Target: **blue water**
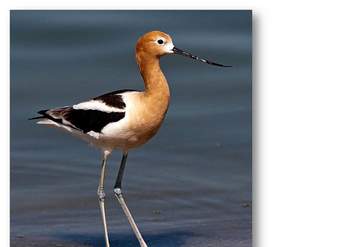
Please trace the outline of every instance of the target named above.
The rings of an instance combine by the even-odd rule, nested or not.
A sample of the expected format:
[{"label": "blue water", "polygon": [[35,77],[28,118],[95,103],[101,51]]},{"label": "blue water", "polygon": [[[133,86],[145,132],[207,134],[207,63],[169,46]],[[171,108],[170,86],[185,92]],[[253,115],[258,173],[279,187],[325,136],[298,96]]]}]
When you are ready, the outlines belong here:
[{"label": "blue water", "polygon": [[[143,83],[135,63],[134,48],[136,40],[146,31],[159,30],[170,33],[176,46],[201,57],[234,66],[230,68],[213,67],[181,56],[166,56],[161,59],[161,64],[171,88],[171,103],[166,119],[159,133],[145,146],[130,153],[123,183],[127,202],[149,246],[251,246],[251,39],[251,11],[11,11],[11,18],[11,177],[11,246],[103,246],[103,235],[96,193],[100,169],[100,153],[81,141],[58,130],[36,125],[27,119],[35,115],[36,110],[73,104],[104,93],[122,88],[143,89]],[[116,151],[109,160],[106,183],[108,225],[112,244],[119,246],[137,246],[137,242],[118,204],[113,198],[112,188],[121,154]]]}]

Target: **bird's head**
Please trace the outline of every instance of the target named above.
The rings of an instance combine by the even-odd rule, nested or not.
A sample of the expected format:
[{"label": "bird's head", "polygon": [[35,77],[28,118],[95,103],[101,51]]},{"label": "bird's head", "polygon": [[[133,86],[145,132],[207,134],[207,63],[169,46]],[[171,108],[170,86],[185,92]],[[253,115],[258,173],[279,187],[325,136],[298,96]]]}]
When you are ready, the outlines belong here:
[{"label": "bird's head", "polygon": [[164,55],[171,54],[176,54],[191,58],[205,63],[217,66],[224,67],[232,67],[230,66],[217,63],[209,61],[210,60],[200,58],[188,52],[182,50],[174,46],[172,39],[169,35],[163,32],[159,31],[152,31],[143,35],[137,42],[136,48],[136,52],[137,60],[140,61],[142,57],[147,57],[152,58],[156,57],[158,58]]},{"label": "bird's head", "polygon": [[146,53],[149,55],[159,57],[168,54],[173,53],[172,48],[173,50],[174,46],[171,37],[167,34],[163,32],[157,31],[152,31],[145,34],[142,37],[141,36],[137,42],[136,49],[136,53]]}]

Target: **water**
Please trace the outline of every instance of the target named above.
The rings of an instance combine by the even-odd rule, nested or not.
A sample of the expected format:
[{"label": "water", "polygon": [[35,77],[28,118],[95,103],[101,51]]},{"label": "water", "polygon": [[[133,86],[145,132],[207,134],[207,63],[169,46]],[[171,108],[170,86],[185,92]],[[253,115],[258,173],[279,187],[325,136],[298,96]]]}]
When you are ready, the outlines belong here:
[{"label": "water", "polygon": [[[100,153],[81,141],[58,130],[36,125],[27,119],[35,115],[36,110],[72,104],[111,91],[122,88],[142,89],[143,85],[134,58],[134,46],[138,37],[149,30],[161,30],[171,34],[176,46],[213,61],[234,65],[231,69],[211,66],[179,56],[169,56],[162,58],[161,64],[171,88],[171,104],[163,126],[155,138],[143,147],[130,153],[123,183],[127,202],[149,246],[251,246],[251,11],[11,11],[11,246],[103,246],[104,242],[96,194],[100,164]],[[112,189],[121,154],[117,152],[110,157],[107,173],[106,185],[108,226],[112,245],[123,246],[137,246],[137,242],[117,202],[113,200]]]}]

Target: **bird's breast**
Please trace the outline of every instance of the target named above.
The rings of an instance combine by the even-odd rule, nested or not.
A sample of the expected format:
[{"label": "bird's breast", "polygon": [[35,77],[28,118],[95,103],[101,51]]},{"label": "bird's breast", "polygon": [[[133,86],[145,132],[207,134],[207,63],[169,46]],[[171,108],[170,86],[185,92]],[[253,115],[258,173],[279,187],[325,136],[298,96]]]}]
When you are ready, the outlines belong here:
[{"label": "bird's breast", "polygon": [[120,148],[129,149],[143,145],[155,135],[160,128],[166,114],[169,102],[169,97],[163,98],[147,98],[143,93],[131,94],[123,99],[126,104],[125,116],[122,120],[105,129],[113,144]]},{"label": "bird's breast", "polygon": [[169,99],[164,99],[158,100],[157,98],[152,100],[141,100],[141,102],[133,107],[127,107],[126,117],[129,122],[129,129],[133,134],[131,137],[132,141],[137,143],[139,145],[143,144],[155,135],[161,126],[166,114],[168,107]]}]

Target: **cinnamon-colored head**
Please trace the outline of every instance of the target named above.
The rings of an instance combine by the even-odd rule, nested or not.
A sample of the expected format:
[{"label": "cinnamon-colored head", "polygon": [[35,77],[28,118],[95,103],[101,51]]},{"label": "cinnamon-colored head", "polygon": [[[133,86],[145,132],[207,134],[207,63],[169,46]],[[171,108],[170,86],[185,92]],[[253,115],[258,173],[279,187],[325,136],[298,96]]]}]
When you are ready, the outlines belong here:
[{"label": "cinnamon-colored head", "polygon": [[216,66],[223,67],[233,67],[229,65],[224,65],[219,63],[213,62],[209,60],[200,58],[186,51],[180,49],[174,46],[171,37],[167,34],[163,32],[159,31],[152,31],[143,35],[137,42],[136,49],[136,53],[137,63],[140,65],[142,61],[157,61],[162,56],[168,54],[176,54],[191,58],[192,59],[200,61],[204,63]]},{"label": "cinnamon-colored head", "polygon": [[146,56],[144,55],[155,57],[159,57],[168,54],[173,53],[173,49],[174,45],[173,45],[171,37],[167,34],[163,32],[159,31],[152,31],[145,34],[142,37],[141,36],[137,42],[136,47],[136,56],[141,55]]}]

